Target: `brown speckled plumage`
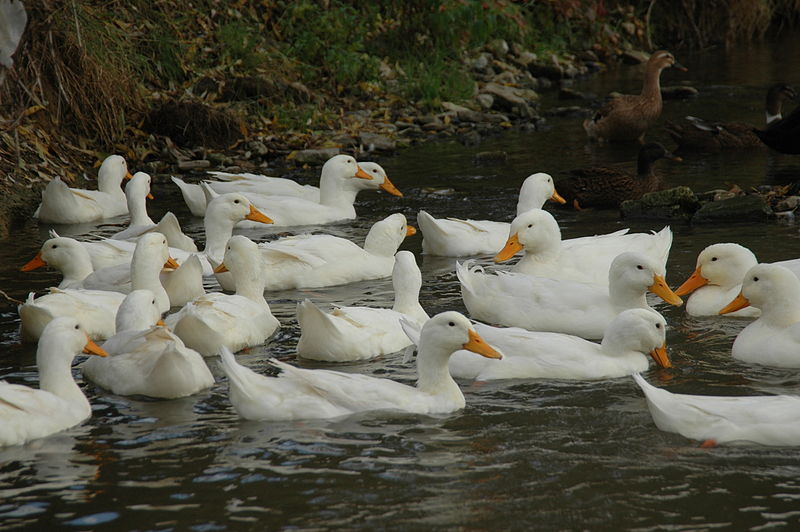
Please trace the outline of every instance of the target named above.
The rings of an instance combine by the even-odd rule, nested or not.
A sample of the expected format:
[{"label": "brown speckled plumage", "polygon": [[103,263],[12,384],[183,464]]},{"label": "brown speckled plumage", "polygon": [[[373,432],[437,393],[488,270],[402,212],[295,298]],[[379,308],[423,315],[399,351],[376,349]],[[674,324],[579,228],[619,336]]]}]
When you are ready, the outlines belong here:
[{"label": "brown speckled plumage", "polygon": [[653,163],[662,158],[680,159],[665,149],[661,144],[649,143],[642,146],[639,153],[636,171],[615,167],[594,167],[570,170],[564,178],[556,180],[556,188],[569,205],[573,205],[577,208],[593,207],[598,208],[618,208],[622,200],[637,199],[646,193],[661,189],[661,180],[652,170]]},{"label": "brown speckled plumage", "polygon": [[662,70],[672,66],[684,70],[686,69],[678,64],[670,53],[664,50],[653,53],[648,62],[646,67],[642,91],[639,95],[624,95],[616,97],[608,102],[590,119],[584,121],[583,126],[589,137],[600,142],[613,141],[642,141],[645,133],[659,118],[663,107],[660,86],[660,75]]}]

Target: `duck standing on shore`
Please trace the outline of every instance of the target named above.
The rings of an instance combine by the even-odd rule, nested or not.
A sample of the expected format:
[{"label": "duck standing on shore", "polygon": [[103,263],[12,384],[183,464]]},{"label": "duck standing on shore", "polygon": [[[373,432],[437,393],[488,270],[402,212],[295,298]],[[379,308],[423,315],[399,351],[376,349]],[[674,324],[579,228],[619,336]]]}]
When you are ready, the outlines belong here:
[{"label": "duck standing on shore", "polygon": [[593,117],[584,121],[583,126],[589,138],[602,143],[610,141],[635,141],[643,142],[644,136],[647,130],[652,127],[661,114],[663,105],[660,84],[660,74],[666,68],[673,67],[683,71],[688,70],[678,63],[670,52],[663,49],[652,54],[646,65],[642,92],[638,95],[621,95],[609,101],[595,113]]}]

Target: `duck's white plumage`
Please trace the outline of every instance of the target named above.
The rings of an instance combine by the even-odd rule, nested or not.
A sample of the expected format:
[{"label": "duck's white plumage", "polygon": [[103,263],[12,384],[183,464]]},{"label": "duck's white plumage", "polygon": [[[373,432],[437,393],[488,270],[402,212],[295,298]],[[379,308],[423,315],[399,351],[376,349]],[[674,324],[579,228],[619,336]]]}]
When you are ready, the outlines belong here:
[{"label": "duck's white plumage", "polygon": [[662,266],[645,256],[634,252],[624,252],[614,259],[607,274],[607,286],[597,284],[546,278],[511,272],[484,273],[481,268],[457,263],[456,270],[461,286],[462,297],[471,317],[491,323],[531,330],[556,332],[594,339],[602,338],[611,321],[622,311],[631,308],[642,308],[656,313],[647,303],[646,294],[649,290],[672,304],[681,304],[681,300],[669,288],[664,279]]},{"label": "duck's white plumage", "polygon": [[576,336],[544,332],[533,332],[518,328],[498,328],[476,322],[475,329],[485,340],[503,353],[504,359],[492,363],[473,357],[463,351],[454,352],[449,364],[451,374],[455,377],[485,380],[523,378],[575,379],[591,380],[616,378],[647,370],[649,363],[648,356],[652,356],[661,365],[670,366],[664,347],[666,323],[663,317],[647,310],[638,308],[625,310],[612,320],[606,330],[601,345]]},{"label": "duck's white plumage", "polygon": [[[76,240],[66,237],[55,237],[46,241],[35,257],[22,267],[22,271],[29,271],[46,265],[58,270],[64,275],[58,288],[66,288],[96,290],[106,290],[127,293],[131,291],[131,267],[127,263],[94,270],[92,265],[91,258],[85,246]],[[187,302],[205,293],[202,282],[202,265],[196,255],[191,255],[177,270],[163,270],[159,275],[161,283],[169,297],[170,305],[181,306]]]},{"label": "duck's white plumage", "polygon": [[222,266],[230,271],[236,285],[236,293],[231,295],[216,292],[207,294],[189,303],[176,313],[166,317],[166,323],[183,341],[186,345],[206,356],[215,356],[222,346],[235,352],[248,347],[261,344],[274,333],[280,325],[278,321],[272,314],[263,294],[266,272],[260,265],[260,252],[257,245],[245,236],[237,235],[231,238],[227,246]]},{"label": "duck's white plumage", "polygon": [[297,316],[301,331],[297,346],[298,355],[305,358],[335,362],[361,360],[399,351],[411,344],[400,323],[401,319],[411,320],[421,327],[429,317],[419,303],[418,297],[422,282],[421,274],[413,254],[408,251],[400,251],[396,254],[392,277],[395,299],[393,308],[349,307],[338,307],[328,314],[307,299],[297,304]]},{"label": "duck's white plumage", "polygon": [[[424,254],[444,256],[462,256],[497,253],[504,245],[509,235],[510,224],[506,222],[449,218],[435,218],[423,210],[418,213],[417,221],[423,236],[422,250]],[[536,173],[527,177],[521,187],[518,200],[516,216],[531,209],[541,209],[545,202],[550,199],[561,203],[565,201],[556,193],[552,177],[545,173]]]},{"label": "duck's white plumage", "polygon": [[[698,255],[695,272],[675,291],[680,295],[691,294],[686,303],[686,312],[694,316],[705,316],[718,315],[719,311],[737,296],[741,289],[742,280],[749,269],[758,263],[755,255],[746,247],[733,243],[717,243],[707,247]],[[726,315],[740,317],[756,317],[761,314],[758,309],[751,306]],[[800,278],[800,259],[795,259],[774,263],[789,268]]]},{"label": "duck's white plumage", "polygon": [[263,264],[267,271],[266,290],[278,290],[331,286],[364,280],[390,277],[395,260],[395,254],[406,235],[413,234],[413,228],[407,225],[405,215],[395,213],[373,224],[365,240],[363,248],[349,240],[335,236],[318,234],[288,237],[261,244]]},{"label": "duck's white plumage", "polygon": [[758,264],[748,270],[743,280],[741,292],[730,304],[722,309],[719,313],[726,313],[750,305],[760,309],[761,315],[740,332],[733,343],[732,354],[734,358],[747,362],[772,366],[796,368],[800,367],[800,281],[791,270],[777,264]]},{"label": "duck's white plumage", "polygon": [[500,358],[499,354],[480,339],[464,316],[452,311],[435,315],[422,327],[417,364],[419,379],[415,387],[388,380],[362,375],[323,370],[297,368],[275,360],[270,361],[282,371],[277,377],[266,377],[238,364],[231,353],[225,350],[221,353],[221,366],[228,377],[230,401],[241,417],[256,420],[284,420],[337,417],[369,410],[388,410],[422,414],[445,414],[463,408],[465,404],[464,395],[449,373],[447,363],[450,356],[456,350],[464,348],[492,358]]},{"label": "duck's white plumage", "polygon": [[111,155],[104,160],[98,172],[98,190],[76,189],[70,188],[59,178],[52,179],[42,192],[42,201],[34,214],[41,222],[49,223],[68,224],[87,223],[128,213],[126,198],[120,184],[126,176],[130,177],[125,159],[117,155]]},{"label": "duck's white plumage", "polygon": [[36,389],[0,381],[0,446],[17,445],[67,429],[80,423],[91,416],[91,406],[73,378],[71,368],[72,359],[82,350],[87,349],[93,353],[105,356],[104,352],[91,342],[75,318],[61,317],[50,322],[43,332],[36,354],[40,388]]},{"label": "duck's white plumage", "polygon": [[50,288],[50,292],[35,299],[33,293],[29,294],[26,302],[17,308],[21,319],[20,332],[23,342],[35,342],[39,340],[47,324],[59,317],[76,317],[82,328],[95,340],[106,339],[115,333],[115,318],[117,310],[125,296],[121,293],[99,290],[83,290]]},{"label": "duck's white plumage", "polygon": [[101,346],[110,355],[105,358],[89,358],[82,366],[83,375],[102,387],[120,395],[141,395],[158,398],[169,399],[192,395],[213,385],[214,378],[201,355],[195,351],[186,347],[180,339],[165,327],[155,325],[161,316],[154,294],[148,290],[136,290],[128,294],[118,310],[116,321],[117,333]]},{"label": "duck's white plumage", "polygon": [[781,446],[800,446],[800,397],[789,395],[765,396],[740,396],[730,397],[676,394],[653,386],[637,373],[633,378],[645,394],[650,412],[656,425],[660,430],[677,433],[691,439],[706,440],[719,444],[755,444]]},{"label": "duck's white plumage", "polygon": [[498,262],[510,259],[518,251],[523,250],[523,256],[512,269],[517,272],[545,277],[603,284],[608,283],[608,268],[616,256],[625,251],[636,251],[650,258],[665,268],[672,241],[672,233],[668,226],[657,233],[615,233],[562,241],[560,229],[554,217],[546,211],[533,209],[516,217],[512,223],[507,243],[494,259]]}]

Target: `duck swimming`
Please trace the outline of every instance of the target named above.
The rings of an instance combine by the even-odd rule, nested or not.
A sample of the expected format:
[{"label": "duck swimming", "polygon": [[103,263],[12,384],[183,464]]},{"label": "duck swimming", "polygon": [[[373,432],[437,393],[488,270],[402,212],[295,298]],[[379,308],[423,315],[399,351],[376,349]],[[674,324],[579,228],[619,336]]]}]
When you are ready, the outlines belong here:
[{"label": "duck swimming", "polygon": [[655,124],[661,113],[663,105],[660,84],[660,76],[662,71],[667,68],[673,67],[679,70],[686,71],[685,67],[677,63],[673,55],[667,51],[661,50],[653,53],[645,66],[644,81],[640,95],[621,95],[609,101],[590,118],[583,122],[583,126],[589,138],[600,142],[615,141],[636,141],[643,142],[646,131]]},{"label": "duck swimming", "polygon": [[230,400],[238,414],[245,419],[280,421],[307,419],[334,418],[371,410],[399,411],[416,414],[447,414],[465,407],[465,398],[458,385],[449,374],[448,360],[453,352],[463,348],[485,357],[499,359],[502,355],[482,340],[465,317],[457,312],[449,311],[438,314],[425,323],[419,335],[417,366],[418,380],[415,387],[385,379],[357,374],[318,369],[302,369],[273,359],[269,362],[281,371],[276,377],[260,375],[239,364],[228,350],[221,350],[221,366],[228,378]]},{"label": "duck swimming", "polygon": [[665,149],[663,145],[656,143],[646,143],[639,149],[636,172],[617,167],[601,166],[571,170],[564,178],[557,180],[558,188],[566,202],[578,209],[585,208],[618,208],[623,201],[638,199],[644,194],[662,189],[662,180],[653,170],[654,163],[661,159],[669,159],[682,162],[682,159]]}]

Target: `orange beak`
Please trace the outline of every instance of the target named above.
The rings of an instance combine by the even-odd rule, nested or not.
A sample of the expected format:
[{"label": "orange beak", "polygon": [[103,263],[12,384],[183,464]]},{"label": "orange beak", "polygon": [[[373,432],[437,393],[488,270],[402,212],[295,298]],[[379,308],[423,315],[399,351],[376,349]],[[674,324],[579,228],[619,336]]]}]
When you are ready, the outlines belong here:
[{"label": "orange beak", "polygon": [[566,201],[563,197],[558,194],[558,192],[554,190],[554,191],[550,199],[560,204],[564,204],[567,202]]},{"label": "orange beak", "polygon": [[370,175],[359,166],[357,164],[357,171],[354,177],[355,177],[368,180],[372,180],[374,178]]},{"label": "orange beak", "polygon": [[214,273],[222,273],[227,272],[229,271],[225,265],[224,263],[225,262],[221,263],[215,268],[213,270]]},{"label": "orange beak", "polygon": [[689,294],[695,290],[709,283],[708,280],[702,276],[700,267],[698,267],[688,279],[675,291],[677,295],[681,296]]},{"label": "orange beak", "polygon": [[246,217],[245,215],[245,219],[253,221],[260,222],[266,224],[270,224],[274,221],[262,213],[251,204],[250,207],[250,211]]},{"label": "orange beak", "polygon": [[394,196],[402,197],[403,195],[389,180],[387,176],[379,187],[381,189],[385,191]]},{"label": "orange beak", "polygon": [[415,235],[417,232],[416,228],[410,225],[407,225],[406,228],[406,237]]},{"label": "orange beak", "polygon": [[673,305],[680,306],[683,302],[681,298],[671,290],[662,276],[658,275],[654,275],[653,284],[648,287],[648,290],[659,296],[666,302]]},{"label": "orange beak", "polygon": [[87,335],[86,337],[87,341],[83,349],[84,353],[96,355],[103,357],[107,357],[109,354],[98,345]]},{"label": "orange beak", "polygon": [[669,359],[666,349],[666,343],[660,347],[653,349],[650,353],[650,355],[659,367],[666,368],[673,367]]},{"label": "orange beak", "polygon": [[156,322],[156,326],[165,327],[166,325],[163,319],[160,319]]},{"label": "orange beak", "polygon": [[750,305],[749,300],[740,293],[736,298],[727,305],[720,310],[718,314],[722,315],[734,312],[744,308]]},{"label": "orange beak", "polygon": [[133,175],[128,171],[124,177],[125,180],[129,180],[133,178]]},{"label": "orange beak", "polygon": [[148,199],[153,200],[154,198],[155,197],[151,194],[153,193],[148,193],[146,197]]},{"label": "orange beak", "polygon": [[468,332],[469,337],[469,341],[461,346],[462,348],[473,352],[487,358],[496,359],[503,359],[502,354],[497,351],[486,343],[475,331],[470,329]]},{"label": "orange beak", "polygon": [[42,255],[41,251],[36,254],[36,256],[19,269],[24,272],[26,272],[34,270],[47,265],[45,261],[42,259]]},{"label": "orange beak", "polygon": [[518,233],[514,233],[507,241],[503,249],[495,256],[494,261],[497,262],[502,262],[511,259],[517,252],[521,251],[524,247],[519,241]]},{"label": "orange beak", "polygon": [[173,258],[170,256],[165,263],[163,267],[164,268],[169,268],[176,269],[180,267],[179,263]]}]

